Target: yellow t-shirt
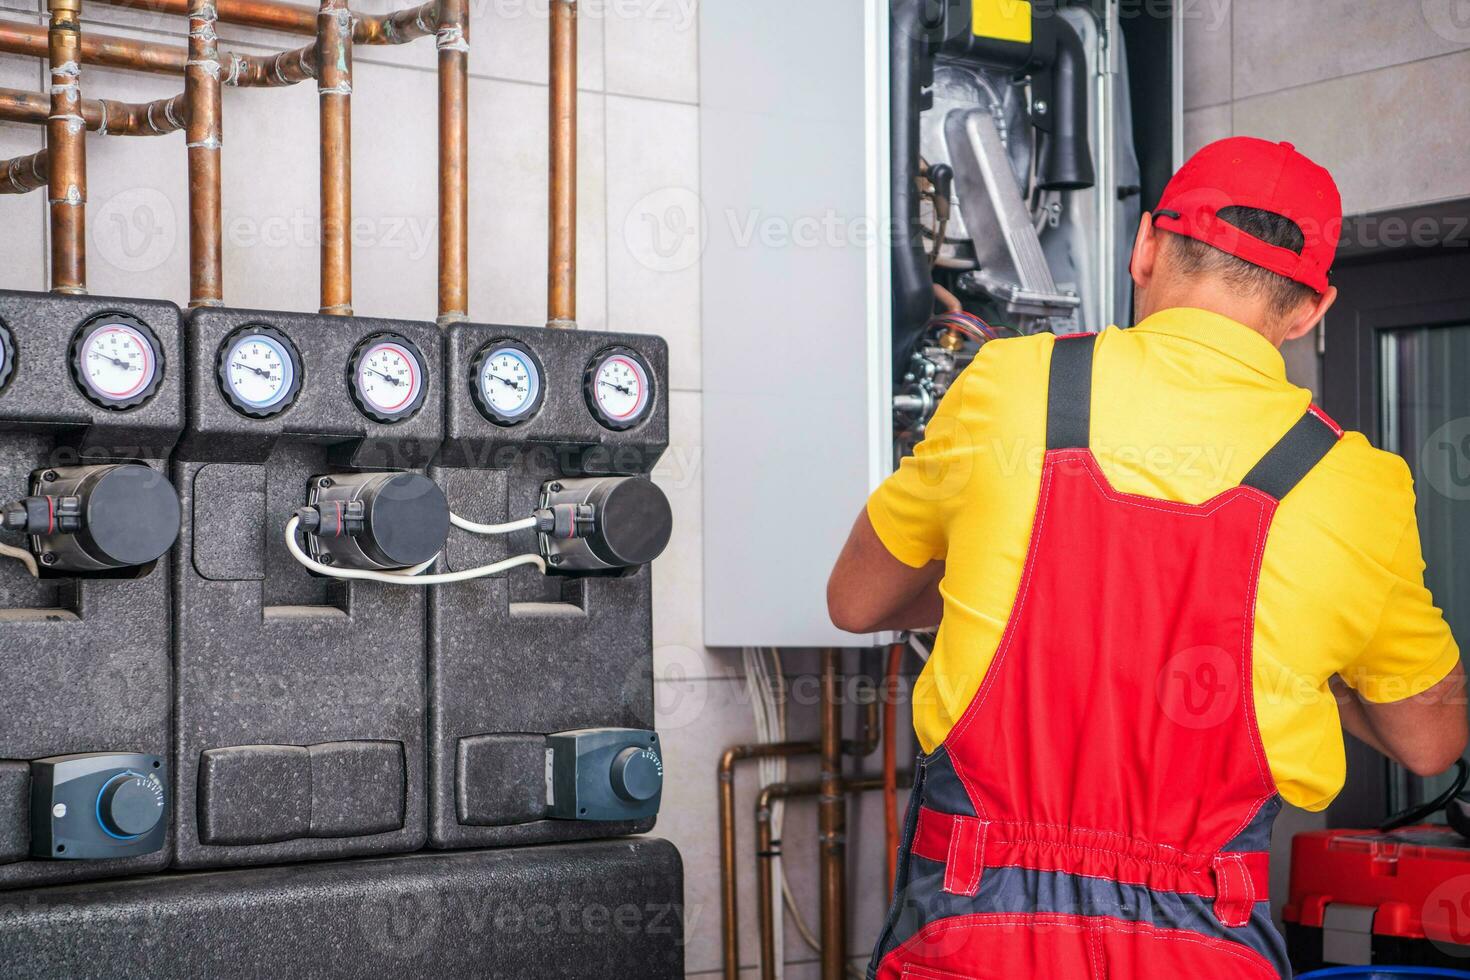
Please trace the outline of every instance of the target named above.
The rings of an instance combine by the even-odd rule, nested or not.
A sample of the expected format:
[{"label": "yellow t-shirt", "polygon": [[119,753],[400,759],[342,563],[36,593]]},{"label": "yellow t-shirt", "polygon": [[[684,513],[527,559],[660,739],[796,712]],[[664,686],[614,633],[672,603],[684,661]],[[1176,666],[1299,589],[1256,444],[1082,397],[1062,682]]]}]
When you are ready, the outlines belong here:
[{"label": "yellow t-shirt", "polygon": [[[1253,673],[1256,714],[1270,765],[1283,798],[1306,809],[1324,809],[1341,789],[1345,776],[1342,732],[1328,681],[1336,673],[1371,701],[1390,702],[1424,691],[1445,677],[1460,657],[1455,641],[1425,585],[1411,474],[1401,458],[1375,449],[1359,433],[1348,433],[1281,503],[1266,541],[1256,614]],[[1028,547],[1044,451],[1051,334],[989,342],[944,399],[920,447],[869,499],[868,514],[881,540],[895,557],[914,568],[942,559],[944,615],[936,647],[915,688],[914,718],[919,739],[926,752],[939,745],[975,695],[1010,615]],[[1117,490],[1195,504],[1234,486],[1309,407],[1310,393],[1289,383],[1280,352],[1251,328],[1206,310],[1176,308],[1160,312],[1130,330],[1108,329],[1097,340],[1092,397],[1092,449]]]}]

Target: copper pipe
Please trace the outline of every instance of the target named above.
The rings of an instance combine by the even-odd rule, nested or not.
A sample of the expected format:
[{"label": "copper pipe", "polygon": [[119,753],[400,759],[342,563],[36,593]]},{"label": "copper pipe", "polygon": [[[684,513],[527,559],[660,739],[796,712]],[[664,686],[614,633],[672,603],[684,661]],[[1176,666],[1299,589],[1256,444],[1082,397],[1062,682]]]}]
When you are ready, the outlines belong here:
[{"label": "copper pipe", "polygon": [[549,113],[550,161],[548,287],[548,327],[576,329],[577,128],[577,0],[551,0]]},{"label": "copper pipe", "polygon": [[439,199],[438,274],[438,321],[441,326],[467,318],[468,266],[468,17],[465,0],[444,0],[440,5],[437,44],[438,53]]},{"label": "copper pipe", "polygon": [[351,315],[351,150],[352,18],[346,0],[321,0],[318,27],[317,51],[320,133],[320,203],[321,211],[320,312],[327,315]]},{"label": "copper pipe", "polygon": [[[185,73],[189,57],[187,48],[111,36],[88,34],[82,38],[82,64],[166,74]],[[288,85],[316,77],[314,44],[272,55],[260,55],[223,52],[218,57],[227,67],[220,82],[228,86],[247,87]],[[0,20],[0,53],[47,57],[47,32],[45,28]]]},{"label": "copper pipe", "polygon": [[317,78],[316,43],[271,55],[251,55],[229,54],[224,56],[229,64],[222,80],[223,85],[239,87],[279,87]]},{"label": "copper pipe", "polygon": [[[774,980],[776,973],[776,958],[774,945],[776,900],[774,860],[782,854],[782,843],[773,838],[773,801],[818,795],[822,790],[821,780],[796,783],[775,783],[765,787],[756,800],[756,847],[759,899],[760,968],[762,980]],[[843,782],[843,793],[849,794],[875,791],[885,788],[884,780],[879,778],[858,778]],[[902,785],[912,785],[912,773],[903,773],[897,778]]]},{"label": "copper pipe", "polygon": [[894,894],[897,874],[897,854],[900,841],[897,807],[897,739],[898,726],[897,711],[898,702],[897,691],[905,644],[895,643],[890,648],[882,687],[883,713],[883,775],[884,789],[885,865],[887,890],[890,895]]},{"label": "copper pipe", "polygon": [[0,194],[22,194],[47,186],[49,168],[47,152],[45,149],[32,154],[0,162]]},{"label": "copper pipe", "polygon": [[720,872],[722,903],[722,947],[723,973],[725,980],[739,980],[738,890],[735,875],[736,853],[735,788],[734,783],[735,767],[738,762],[754,759],[815,755],[820,749],[818,743],[806,741],[775,743],[760,743],[730,746],[722,755],[718,770],[720,860]]},{"label": "copper pipe", "polygon": [[820,865],[820,909],[821,980],[844,980],[846,954],[845,859],[846,803],[842,790],[841,717],[841,694],[840,650],[825,648],[822,653],[820,715],[821,757],[821,792],[818,809]]},{"label": "copper pipe", "polygon": [[[184,70],[188,52],[182,47],[109,36],[89,34],[81,39],[81,63],[165,74],[181,74]],[[0,21],[0,52],[38,57],[48,57],[48,30],[36,25]]]},{"label": "copper pipe", "polygon": [[221,154],[221,72],[213,0],[191,0],[188,41],[189,59],[185,75],[185,92],[188,108],[186,135],[189,201],[190,275],[190,308],[221,306],[222,302]]},{"label": "copper pipe", "polygon": [[51,289],[57,293],[85,294],[85,206],[86,194],[85,121],[81,113],[79,0],[49,0],[50,24],[48,52],[51,87],[51,108],[47,123],[48,177],[51,241]]},{"label": "copper pipe", "polygon": [[[81,99],[81,105],[85,128],[100,135],[129,135],[138,136],[163,135],[183,128],[186,111],[184,96],[180,95],[147,103],[126,103],[113,100]],[[0,88],[0,120],[5,121],[46,125],[50,114],[50,98],[43,94]]]},{"label": "copper pipe", "polygon": [[[219,22],[267,29],[310,36],[316,34],[319,10],[304,5],[266,0],[216,0],[217,18]],[[372,44],[397,44],[435,33],[433,15],[435,3],[431,1],[421,6],[383,17],[361,14],[353,14],[353,39],[359,43]],[[99,0],[107,5],[143,10],[147,12],[185,16],[189,13],[190,0]],[[421,18],[424,26],[419,32],[416,27]]]}]

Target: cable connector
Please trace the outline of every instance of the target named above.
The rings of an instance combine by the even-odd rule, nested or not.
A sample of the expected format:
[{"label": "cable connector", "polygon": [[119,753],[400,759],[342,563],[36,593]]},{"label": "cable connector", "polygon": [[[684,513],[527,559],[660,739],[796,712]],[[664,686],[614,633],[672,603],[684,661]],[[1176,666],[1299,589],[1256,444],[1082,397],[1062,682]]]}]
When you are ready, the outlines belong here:
[{"label": "cable connector", "polygon": [[535,513],[537,531],[559,539],[573,539],[587,537],[596,531],[596,510],[591,504],[564,503],[538,509]]},{"label": "cable connector", "polygon": [[330,506],[310,505],[299,508],[293,513],[300,520],[299,527],[302,532],[325,537],[355,536],[363,532],[366,512],[364,501],[354,500],[343,503],[336,503]]},{"label": "cable connector", "polygon": [[3,529],[41,536],[76,533],[82,526],[82,511],[81,498],[75,495],[57,496],[36,495],[6,504],[3,513]]}]

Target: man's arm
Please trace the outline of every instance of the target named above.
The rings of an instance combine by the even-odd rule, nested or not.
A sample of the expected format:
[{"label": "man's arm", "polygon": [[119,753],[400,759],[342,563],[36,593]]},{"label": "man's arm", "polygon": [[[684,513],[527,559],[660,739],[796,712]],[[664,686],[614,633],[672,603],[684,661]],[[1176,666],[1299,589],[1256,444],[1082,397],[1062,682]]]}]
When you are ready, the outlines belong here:
[{"label": "man's arm", "polygon": [[944,573],[944,562],[932,561],[917,569],[896,559],[880,540],[865,510],[859,516],[829,578],[827,595],[830,619],[839,629],[854,633],[928,628],[938,624],[942,614],[942,600],[937,586]]},{"label": "man's arm", "polygon": [[1470,733],[1467,729],[1464,667],[1458,662],[1445,678],[1423,693],[1390,703],[1376,703],[1363,699],[1339,677],[1332,677],[1330,684],[1337,699],[1344,729],[1381,753],[1399,762],[1419,776],[1431,776],[1447,770],[1464,753]]}]

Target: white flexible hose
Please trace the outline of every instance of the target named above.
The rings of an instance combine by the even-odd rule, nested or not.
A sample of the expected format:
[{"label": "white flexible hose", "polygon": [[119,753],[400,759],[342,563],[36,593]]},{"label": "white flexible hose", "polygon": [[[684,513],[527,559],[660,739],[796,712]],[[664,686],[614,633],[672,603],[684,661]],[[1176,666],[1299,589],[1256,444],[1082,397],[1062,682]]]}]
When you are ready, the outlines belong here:
[{"label": "white flexible hose", "polygon": [[535,528],[537,520],[534,516],[521,519],[502,524],[480,524],[450,513],[450,521],[454,526],[472,533],[487,535],[495,535],[506,534],[521,530]]},{"label": "white flexible hose", "polygon": [[23,563],[32,577],[39,577],[36,560],[29,550],[0,543],[0,556],[10,557]]},{"label": "white flexible hose", "polygon": [[385,584],[423,586],[455,583],[494,575],[522,565],[536,565],[541,572],[545,573],[545,563],[539,554],[525,554],[488,565],[456,572],[427,575],[417,574],[432,564],[433,560],[396,572],[385,572],[336,568],[316,562],[302,550],[296,539],[300,518],[294,515],[287,523],[284,536],[287,548],[295,560],[310,570],[329,577],[380,582]]}]

